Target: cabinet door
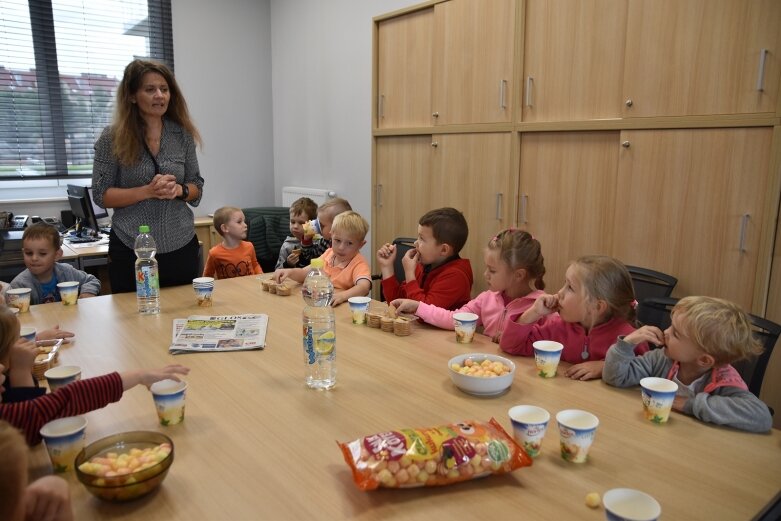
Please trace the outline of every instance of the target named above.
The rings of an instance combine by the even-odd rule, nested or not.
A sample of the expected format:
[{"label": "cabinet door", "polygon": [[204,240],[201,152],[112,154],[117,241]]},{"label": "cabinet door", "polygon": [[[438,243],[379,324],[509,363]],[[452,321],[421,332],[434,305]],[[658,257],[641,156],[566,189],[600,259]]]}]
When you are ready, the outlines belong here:
[{"label": "cabinet door", "polygon": [[514,33],[516,0],[451,0],[435,5],[435,50],[432,107],[436,125],[473,123],[510,122],[512,113]]},{"label": "cabinet door", "polygon": [[469,238],[461,253],[461,257],[471,260],[474,277],[473,296],[487,288],[482,275],[484,268],[483,252],[488,240],[498,232],[512,225],[513,198],[516,188],[510,169],[511,132],[503,133],[451,134],[433,135],[433,142],[437,145],[433,150],[433,168],[434,188],[431,193],[431,209],[446,206],[453,207],[463,212],[469,227]]},{"label": "cabinet door", "polygon": [[[779,55],[781,49],[781,2],[775,0],[629,0],[624,88],[624,98],[633,100],[631,106],[623,106],[624,115],[637,117],[652,116],[775,112],[779,85]],[[763,48],[769,50],[764,59],[764,74],[760,67],[760,54]]]},{"label": "cabinet door", "polygon": [[417,237],[417,223],[421,216],[431,208],[431,195],[438,187],[432,186],[431,163],[432,139],[430,135],[417,136],[381,137],[376,139],[376,177],[374,211],[372,224],[375,250],[382,244],[400,236]]},{"label": "cabinet door", "polygon": [[629,146],[620,151],[616,216],[614,232],[614,255],[627,263],[652,268],[675,276],[680,280],[674,292],[676,296],[707,295],[730,299],[749,311],[752,307],[758,252],[762,230],[762,214],[767,193],[772,128],[736,128],[731,129],[673,130],[622,131],[621,140]]},{"label": "cabinet door", "polygon": [[566,269],[572,260],[586,254],[609,254],[611,250],[614,209],[616,204],[615,186],[618,157],[618,132],[559,132],[553,133],[523,133],[521,140],[520,165],[520,227],[528,231],[540,241],[546,267],[545,283],[548,291],[556,291],[562,286]]},{"label": "cabinet door", "polygon": [[379,22],[378,27],[378,71],[377,128],[385,128],[431,126],[431,101],[432,55],[434,8],[429,8]]},{"label": "cabinet door", "polygon": [[524,94],[522,116],[524,121],[557,121],[620,117],[627,4],[625,0],[527,0],[525,22],[524,70],[522,90]]}]

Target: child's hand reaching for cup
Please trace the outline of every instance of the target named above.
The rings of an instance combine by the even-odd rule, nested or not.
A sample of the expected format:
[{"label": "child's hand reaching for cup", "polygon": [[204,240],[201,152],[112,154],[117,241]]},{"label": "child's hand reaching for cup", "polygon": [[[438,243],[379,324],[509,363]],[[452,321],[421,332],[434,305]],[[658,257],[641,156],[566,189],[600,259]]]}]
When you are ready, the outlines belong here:
[{"label": "child's hand reaching for cup", "polygon": [[153,384],[159,381],[169,379],[177,381],[181,381],[179,375],[187,375],[191,369],[184,366],[176,364],[172,364],[159,369],[151,370],[144,370],[130,371],[121,373],[121,377],[123,382],[123,392],[141,383],[148,388]]}]

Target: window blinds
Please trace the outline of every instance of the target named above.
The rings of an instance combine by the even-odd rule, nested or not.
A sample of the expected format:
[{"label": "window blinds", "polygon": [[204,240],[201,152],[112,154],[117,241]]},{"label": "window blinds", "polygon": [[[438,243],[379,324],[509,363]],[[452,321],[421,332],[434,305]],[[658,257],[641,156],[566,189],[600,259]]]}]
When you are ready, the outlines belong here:
[{"label": "window blinds", "polygon": [[28,179],[82,177],[91,176],[95,141],[111,120],[115,93],[126,65],[134,58],[151,58],[165,63],[173,69],[173,49],[170,0],[1,0],[0,5],[0,179]]}]

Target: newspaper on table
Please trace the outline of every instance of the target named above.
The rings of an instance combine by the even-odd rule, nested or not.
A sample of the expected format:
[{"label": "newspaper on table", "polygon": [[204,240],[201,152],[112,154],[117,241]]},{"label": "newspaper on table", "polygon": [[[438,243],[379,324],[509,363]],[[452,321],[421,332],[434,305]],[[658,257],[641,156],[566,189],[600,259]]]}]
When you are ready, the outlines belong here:
[{"label": "newspaper on table", "polygon": [[186,319],[173,319],[173,340],[169,350],[170,354],[178,354],[190,352],[211,352],[264,349],[268,320],[268,314],[245,314],[220,316],[197,315],[191,316]]}]

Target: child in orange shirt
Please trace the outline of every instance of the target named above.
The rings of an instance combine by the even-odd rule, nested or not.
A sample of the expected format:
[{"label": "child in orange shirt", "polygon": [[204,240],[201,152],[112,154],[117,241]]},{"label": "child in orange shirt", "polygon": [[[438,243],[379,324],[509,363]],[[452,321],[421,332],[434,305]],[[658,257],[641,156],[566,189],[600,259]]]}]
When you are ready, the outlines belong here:
[{"label": "child in orange shirt", "polygon": [[[319,258],[323,260],[324,266],[323,271],[330,277],[335,289],[332,305],[335,306],[344,302],[351,296],[366,296],[371,289],[371,271],[368,263],[358,250],[365,244],[365,237],[368,232],[369,224],[361,215],[353,211],[348,211],[339,214],[334,218],[331,230],[332,246]],[[283,269],[276,271],[274,277],[277,282],[281,282],[288,278],[302,283],[312,267],[303,268]]]},{"label": "child in orange shirt", "polygon": [[243,212],[237,207],[222,207],[215,212],[213,223],[214,228],[223,238],[223,242],[209,250],[209,255],[204,270],[203,276],[222,279],[263,273],[257,259],[253,244],[245,240],[247,235],[247,226]]}]

